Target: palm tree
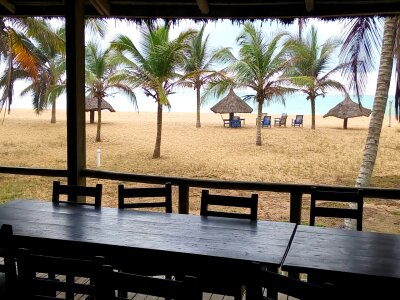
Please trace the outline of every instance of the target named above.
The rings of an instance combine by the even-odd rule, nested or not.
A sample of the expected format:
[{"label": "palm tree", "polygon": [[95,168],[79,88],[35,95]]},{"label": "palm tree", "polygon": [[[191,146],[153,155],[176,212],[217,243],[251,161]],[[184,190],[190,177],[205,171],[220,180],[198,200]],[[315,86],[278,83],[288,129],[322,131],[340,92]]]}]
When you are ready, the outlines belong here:
[{"label": "palm tree", "polygon": [[86,88],[89,95],[98,100],[98,118],[97,127],[96,142],[101,142],[101,104],[104,98],[110,95],[110,91],[119,90],[128,96],[132,103],[136,104],[136,97],[133,89],[126,80],[126,78],[123,73],[117,71],[118,63],[111,55],[111,46],[104,51],[99,44],[90,41],[86,46],[86,61],[85,68]]},{"label": "palm tree", "polygon": [[254,100],[258,105],[257,112],[256,143],[257,147],[262,145],[261,132],[261,125],[262,109],[265,101],[269,102],[275,100],[285,103],[284,96],[288,94],[293,93],[295,89],[288,87],[287,81],[285,77],[281,76],[288,66],[288,62],[285,56],[285,49],[279,47],[279,43],[287,34],[283,32],[275,34],[269,41],[264,35],[261,30],[255,28],[254,24],[245,23],[242,31],[237,38],[239,46],[239,58],[237,59],[232,56],[226,58],[231,60],[231,64],[227,70],[232,73],[232,79],[227,79],[210,84],[210,89],[215,89],[215,93],[219,96],[231,86],[243,87],[253,91],[255,93],[244,96],[244,100]]},{"label": "palm tree", "polygon": [[185,61],[184,70],[185,74],[181,80],[182,85],[196,89],[196,127],[201,128],[200,114],[201,102],[200,91],[203,85],[224,76],[223,72],[216,71],[212,69],[214,65],[219,62],[223,62],[223,58],[229,50],[229,48],[222,48],[212,52],[210,52],[208,45],[208,36],[203,40],[205,25],[203,25],[199,32],[190,40],[190,47],[187,52],[187,56]]},{"label": "palm tree", "polygon": [[119,60],[126,66],[126,70],[130,77],[130,81],[133,87],[141,87],[147,97],[151,97],[157,102],[157,135],[153,154],[153,158],[159,158],[161,149],[162,121],[162,116],[163,106],[171,106],[168,100],[168,96],[172,93],[180,77],[177,71],[183,66],[185,58],[185,52],[188,48],[188,41],[196,32],[191,30],[180,33],[178,37],[174,39],[170,39],[169,25],[167,23],[163,25],[157,25],[153,28],[149,25],[143,27],[140,31],[142,39],[140,43],[141,47],[137,47],[128,36],[120,35],[112,42],[112,46],[118,53]]},{"label": "palm tree", "polygon": [[[0,100],[0,112],[5,105],[9,113],[13,99],[13,87],[15,80],[28,78],[35,82],[37,88],[40,88],[40,77],[44,72],[43,67],[47,62],[46,58],[35,46],[29,39],[29,37],[36,36],[40,34],[48,38],[49,31],[41,30],[40,19],[32,18],[8,18],[0,17],[0,60],[6,62],[6,68],[1,76],[1,84],[2,94]],[[51,43],[52,39],[49,39],[47,43]]]},{"label": "palm tree", "polygon": [[[388,16],[385,20],[377,83],[373,107],[368,132],[362,161],[356,181],[356,187],[369,186],[377,155],[381,131],[386,107],[389,88],[393,65],[393,58],[398,52],[394,51],[395,47],[395,41],[399,39],[395,34],[400,34],[399,29],[399,17],[389,18]],[[342,51],[344,55],[344,59],[351,62],[350,66],[347,70],[353,80],[353,87],[359,96],[365,84],[366,75],[372,68],[373,54],[373,49],[379,42],[379,31],[376,19],[370,18],[357,18],[347,25],[351,28],[347,33],[347,38]]]},{"label": "palm tree", "polygon": [[307,95],[307,99],[311,104],[312,124],[311,128],[315,130],[315,102],[318,96],[325,96],[327,90],[332,89],[340,91],[347,95],[347,91],[344,85],[337,81],[330,78],[334,73],[344,68],[346,64],[340,64],[332,68],[331,63],[335,49],[340,45],[340,41],[334,38],[328,39],[321,45],[318,44],[318,37],[316,28],[312,26],[305,39],[300,39],[297,37],[292,37],[287,43],[288,50],[291,61],[291,67],[288,72],[287,75],[291,82]]},{"label": "palm tree", "polygon": [[36,112],[39,113],[43,111],[51,103],[51,123],[56,123],[56,100],[64,93],[66,88],[65,75],[66,70],[65,53],[65,30],[63,26],[58,29],[54,29],[48,21],[42,19],[41,24],[45,30],[53,33],[52,35],[53,43],[48,43],[47,39],[42,36],[33,37],[38,49],[46,58],[47,62],[42,68],[43,71],[40,77],[40,86],[33,81],[20,93],[23,95],[30,93],[33,95],[33,105]]}]

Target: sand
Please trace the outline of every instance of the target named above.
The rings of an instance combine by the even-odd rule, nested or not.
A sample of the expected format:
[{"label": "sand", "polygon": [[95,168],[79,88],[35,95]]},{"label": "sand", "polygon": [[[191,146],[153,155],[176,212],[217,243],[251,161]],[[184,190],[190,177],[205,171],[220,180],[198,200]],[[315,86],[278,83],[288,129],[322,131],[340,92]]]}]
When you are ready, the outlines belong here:
[{"label": "sand", "polygon": [[[195,128],[195,113],[178,113],[164,112],[161,152],[161,159],[152,159],[156,133],[156,113],[144,112],[121,112],[111,113],[104,110],[101,136],[103,141],[95,144],[96,124],[87,124],[87,167],[96,169],[96,151],[101,148],[101,170],[106,170],[135,173],[198,178],[268,182],[297,183],[353,186],[360,166],[370,118],[364,117],[349,119],[347,131],[342,129],[343,120],[331,117],[327,118],[316,116],[316,130],[310,130],[311,116],[305,115],[304,128],[291,128],[290,123],[295,116],[288,115],[288,128],[262,128],[263,146],[255,146],[255,137],[256,131],[254,114],[239,114],[247,120],[245,126],[239,129],[224,128],[220,114],[206,113],[201,114],[202,128]],[[6,116],[0,128],[0,165],[54,168],[66,168],[66,130],[65,111],[58,110],[56,124],[50,124],[50,112],[47,111],[37,117],[32,110],[15,110]],[[400,125],[392,118],[392,127],[388,127],[388,119],[385,119],[380,143],[380,147],[372,181],[372,186],[387,187],[398,187],[400,163],[398,158]],[[44,199],[50,199],[52,178],[28,177],[24,176],[0,175],[3,192],[0,190],[0,200],[15,197],[28,197]],[[369,228],[390,226],[398,228],[398,217],[400,206],[390,201],[381,201],[371,204],[368,212],[374,220],[371,224],[366,222]],[[260,217],[282,220],[288,220],[288,194],[261,193]],[[108,206],[116,206],[116,188],[117,182],[105,181],[104,203]],[[200,189],[192,189],[191,193],[191,213],[198,213]],[[376,212],[375,208],[395,215],[389,220],[383,213],[381,218]],[[233,192],[237,194],[247,195],[252,192]],[[88,180],[94,184],[97,180]]]}]

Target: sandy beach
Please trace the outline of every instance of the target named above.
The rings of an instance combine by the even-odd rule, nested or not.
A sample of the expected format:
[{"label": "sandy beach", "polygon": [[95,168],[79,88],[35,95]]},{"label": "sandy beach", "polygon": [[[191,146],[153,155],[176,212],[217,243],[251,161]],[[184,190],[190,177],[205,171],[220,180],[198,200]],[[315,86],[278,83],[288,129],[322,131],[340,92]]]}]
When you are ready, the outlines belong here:
[{"label": "sandy beach", "polygon": [[[255,146],[255,114],[240,114],[246,121],[245,126],[239,129],[224,128],[220,114],[206,113],[201,114],[202,128],[195,128],[195,113],[178,113],[164,112],[161,152],[161,159],[152,159],[156,133],[156,113],[142,112],[121,112],[111,113],[105,110],[102,115],[102,143],[94,143],[97,124],[87,124],[87,168],[96,168],[96,149],[101,149],[101,169],[124,172],[199,178],[270,182],[299,183],[353,186],[359,169],[370,118],[364,117],[349,119],[347,131],[342,129],[343,120],[331,117],[316,116],[316,130],[310,130],[311,116],[306,114],[304,128],[292,128],[290,124],[295,115],[288,115],[288,128],[262,128],[263,146]],[[0,131],[0,166],[21,166],[55,168],[66,168],[66,134],[65,111],[58,110],[56,124],[50,124],[50,112],[47,111],[38,116],[31,110],[14,109],[10,115],[6,115]],[[400,163],[398,157],[400,127],[392,117],[392,126],[388,127],[389,120],[385,118],[380,144],[380,148],[371,185],[382,187],[398,187]],[[46,178],[6,175],[0,175],[0,180],[3,191],[0,195],[0,201],[14,197],[27,197],[43,199],[50,199],[52,178]],[[273,193],[260,193],[263,205],[259,206],[261,218],[284,220],[288,219],[288,195]],[[367,208],[366,216],[375,214],[373,223],[366,221],[366,226],[376,226],[385,227],[385,223],[398,222],[400,206],[390,201],[380,201]],[[105,182],[104,202],[108,206],[116,206],[116,182]],[[191,212],[198,213],[199,189],[191,189]],[[397,217],[390,218],[376,214],[376,210],[396,212]],[[236,192],[240,194],[248,194],[251,192]]]}]

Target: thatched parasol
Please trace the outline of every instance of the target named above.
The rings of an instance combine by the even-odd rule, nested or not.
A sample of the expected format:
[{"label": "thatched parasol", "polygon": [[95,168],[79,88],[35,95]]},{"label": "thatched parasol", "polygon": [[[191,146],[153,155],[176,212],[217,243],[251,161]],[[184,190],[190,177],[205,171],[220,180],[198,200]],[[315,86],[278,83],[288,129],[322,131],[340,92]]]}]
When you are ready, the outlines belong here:
[{"label": "thatched parasol", "polygon": [[[95,98],[91,96],[86,96],[85,99],[85,109],[86,113],[88,110],[90,113],[90,123],[94,123],[94,114],[96,110],[97,112],[98,106],[98,100]],[[115,110],[107,101],[103,99],[101,105],[101,109],[103,110],[107,109],[111,112],[115,112]]]},{"label": "thatched parasol", "polygon": [[344,100],[328,111],[323,117],[333,116],[339,118],[344,119],[343,128],[347,130],[347,124],[348,118],[351,118],[363,116],[369,117],[371,113],[371,110],[363,107],[361,106],[357,103],[351,100],[350,97],[346,96]]},{"label": "thatched parasol", "polygon": [[214,113],[218,113],[222,114],[225,113],[229,113],[229,119],[232,120],[234,116],[234,113],[251,113],[253,110],[249,105],[238,96],[234,93],[233,89],[231,88],[227,96],[225,97],[212,107],[210,108]]}]

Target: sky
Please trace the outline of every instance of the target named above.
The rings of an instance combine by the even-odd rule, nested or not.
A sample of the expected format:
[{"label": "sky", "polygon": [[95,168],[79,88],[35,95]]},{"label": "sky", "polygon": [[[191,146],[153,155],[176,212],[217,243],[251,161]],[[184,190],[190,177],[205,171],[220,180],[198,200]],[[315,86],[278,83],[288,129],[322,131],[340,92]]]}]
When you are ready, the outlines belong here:
[{"label": "sky", "polygon": [[[234,53],[237,53],[237,49],[236,38],[241,30],[240,25],[232,24],[230,20],[224,20],[222,21],[210,22],[206,25],[205,32],[205,36],[209,35],[210,47],[215,48],[223,46],[232,48]],[[123,34],[127,35],[136,43],[140,42],[139,28],[134,24],[130,24],[125,21],[108,20],[107,37],[101,42],[105,46],[119,34]],[[311,18],[305,32],[313,24],[318,30],[318,38],[321,43],[336,34],[343,32],[343,24],[337,21],[333,22],[325,22]],[[296,23],[284,26],[274,21],[268,21],[264,22],[258,21],[254,23],[264,31],[267,36],[274,33],[277,29],[284,30],[294,33],[297,31]],[[199,29],[202,25],[201,23],[196,23],[190,20],[182,20],[178,24],[173,26],[171,32],[172,37],[175,37],[183,30],[191,28]],[[106,99],[119,110],[135,110],[128,100],[123,97],[114,96]],[[138,99],[140,111],[154,111],[156,106],[151,99],[146,97],[138,90],[136,94]],[[13,106],[17,108],[27,108],[31,107],[31,102],[29,98],[25,97],[24,98],[18,97],[18,91],[22,86],[21,84],[16,87],[16,98]],[[368,83],[364,95],[374,95],[376,86],[377,70],[368,76]],[[193,98],[194,93],[193,90],[187,89],[177,91],[176,95],[172,96],[171,102],[177,102],[181,99]],[[61,97],[58,103],[59,108],[65,107],[65,97]],[[392,82],[389,94],[394,96],[394,82]],[[335,79],[345,84],[344,80],[338,75]],[[329,95],[336,95],[333,91]],[[191,106],[187,109],[192,110]],[[87,35],[87,39],[91,38]]]}]

